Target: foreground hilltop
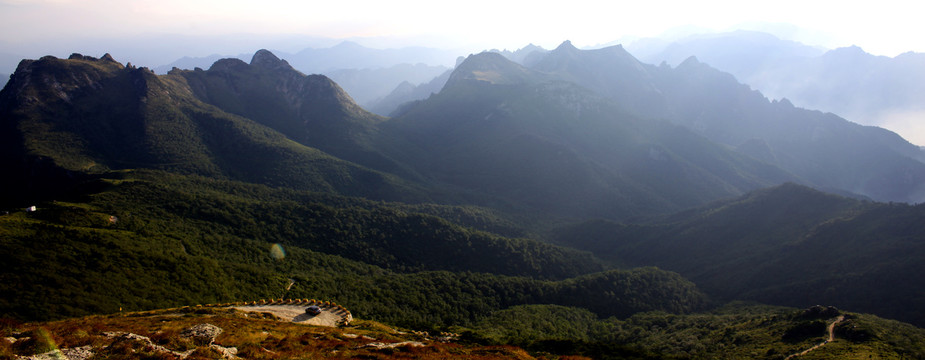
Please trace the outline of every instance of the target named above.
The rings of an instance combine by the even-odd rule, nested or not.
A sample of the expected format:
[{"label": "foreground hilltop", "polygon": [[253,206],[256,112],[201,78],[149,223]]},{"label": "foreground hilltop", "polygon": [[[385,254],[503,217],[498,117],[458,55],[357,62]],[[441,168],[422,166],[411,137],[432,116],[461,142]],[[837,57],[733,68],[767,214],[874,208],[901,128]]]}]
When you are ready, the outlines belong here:
[{"label": "foreground hilltop", "polygon": [[634,316],[624,321],[613,319],[599,320],[578,309],[553,306],[518,307],[499,312],[470,328],[455,327],[448,331],[429,332],[398,328],[362,319],[338,328],[309,326],[282,320],[271,314],[214,307],[193,307],[72,319],[46,323],[4,323],[0,357],[36,355],[34,359],[54,358],[55,353],[71,359],[85,359],[92,356],[116,359],[145,357],[190,359],[211,358],[282,359],[296,357],[343,359],[351,358],[486,359],[584,358],[605,359],[661,359],[728,358],[782,359],[801,354],[803,358],[831,359],[918,358],[925,355],[925,332],[920,329],[866,315],[843,313],[834,308],[818,306],[804,310],[739,305],[726,306],[716,312],[681,316],[651,313]]},{"label": "foreground hilltop", "polygon": [[345,328],[316,327],[283,321],[269,313],[244,312],[226,309],[184,308],[173,310],[76,319],[40,324],[13,325],[0,345],[0,356],[20,356],[37,354],[31,359],[52,359],[62,355],[69,359],[105,358],[113,359],[161,358],[184,359],[282,359],[298,357],[342,359],[361,358],[429,358],[452,359],[493,358],[532,359],[524,350],[511,347],[476,345],[460,345],[448,342],[455,338],[439,334],[432,336],[424,332],[400,331],[379,323],[364,320]]}]

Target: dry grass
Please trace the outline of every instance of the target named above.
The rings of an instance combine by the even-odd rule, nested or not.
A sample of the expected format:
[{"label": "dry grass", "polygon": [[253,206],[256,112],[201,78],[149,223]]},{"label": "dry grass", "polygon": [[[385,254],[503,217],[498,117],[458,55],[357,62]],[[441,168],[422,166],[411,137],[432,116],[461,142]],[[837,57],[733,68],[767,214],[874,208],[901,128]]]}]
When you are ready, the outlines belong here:
[{"label": "dry grass", "polygon": [[316,327],[279,321],[271,316],[224,309],[205,309],[186,308],[108,316],[95,316],[43,323],[11,324],[4,333],[30,336],[32,340],[13,343],[4,342],[0,347],[0,359],[43,352],[55,348],[70,348],[89,345],[95,349],[95,359],[173,359],[174,355],[155,351],[146,346],[143,341],[115,341],[105,336],[106,332],[127,332],[149,337],[153,343],[177,352],[194,350],[188,359],[218,359],[222,355],[207,346],[198,346],[179,336],[182,331],[197,324],[209,323],[224,329],[214,343],[226,347],[237,347],[239,357],[250,359],[496,359],[500,358],[521,359],[534,359],[528,353],[517,347],[465,345],[424,341],[426,345],[421,347],[408,345],[389,349],[377,349],[367,345],[371,343],[391,343],[422,340],[418,335],[399,332],[383,324],[369,321],[359,321],[347,328]]}]

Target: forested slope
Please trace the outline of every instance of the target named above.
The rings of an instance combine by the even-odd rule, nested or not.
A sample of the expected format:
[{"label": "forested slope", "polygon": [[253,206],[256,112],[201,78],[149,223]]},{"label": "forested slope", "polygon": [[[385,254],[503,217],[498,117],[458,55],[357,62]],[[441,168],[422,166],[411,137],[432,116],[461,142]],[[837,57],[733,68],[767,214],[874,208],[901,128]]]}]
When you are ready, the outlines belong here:
[{"label": "forested slope", "polygon": [[791,184],[786,184],[731,200],[653,220],[646,224],[621,224],[604,221],[593,221],[560,228],[555,236],[558,242],[594,252],[598,256],[630,266],[653,265],[676,271],[695,282],[707,292],[723,299],[750,299],[768,303],[795,306],[808,306],[818,303],[826,303],[919,324],[925,324],[920,305],[925,298],[922,279],[910,275],[925,271],[920,260],[925,256],[925,241],[920,227],[925,218],[925,206],[919,205],[877,203],[850,199]]},{"label": "forested slope", "polygon": [[[326,204],[311,203],[312,193],[300,193],[302,201],[278,201],[292,191],[157,172],[141,172],[102,180],[104,191],[78,196],[71,201],[40,203],[36,212],[17,211],[2,217],[3,291],[18,296],[2,298],[1,314],[27,319],[45,319],[113,312],[120,308],[137,310],[194,304],[279,297],[332,299],[351,308],[357,316],[422,327],[470,323],[493,311],[517,304],[552,303],[585,307],[604,316],[625,316],[647,310],[686,312],[704,308],[708,299],[679,275],[652,268],[606,271],[591,255],[525,239],[511,239],[454,225],[433,215],[406,212],[382,203],[372,210],[357,207],[346,197],[339,206],[328,195]],[[285,255],[270,253],[280,243]],[[292,289],[287,292],[288,279],[296,280]]]}]

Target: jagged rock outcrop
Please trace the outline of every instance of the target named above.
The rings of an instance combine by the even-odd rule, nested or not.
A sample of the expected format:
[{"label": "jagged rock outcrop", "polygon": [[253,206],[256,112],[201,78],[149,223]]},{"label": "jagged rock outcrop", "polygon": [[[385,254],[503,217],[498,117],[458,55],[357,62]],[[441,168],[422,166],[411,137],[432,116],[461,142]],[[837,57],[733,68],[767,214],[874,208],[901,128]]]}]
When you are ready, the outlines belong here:
[{"label": "jagged rock outcrop", "polygon": [[[111,344],[99,349],[106,352],[108,348],[119,347],[125,347],[133,349],[137,348],[143,351],[156,353],[181,359],[186,359],[194,353],[196,349],[188,350],[184,352],[173,351],[163,346],[155,344],[149,337],[132,333],[120,332],[104,332],[104,336],[114,340]],[[209,324],[199,324],[188,329],[181,333],[180,338],[191,338],[197,346],[208,346],[209,349],[221,355],[223,359],[237,359],[237,347],[225,347],[212,343],[215,337],[222,332],[222,328]],[[83,352],[88,352],[93,349],[88,346],[87,349],[80,348]]]},{"label": "jagged rock outcrop", "polygon": [[280,69],[296,71],[289,65],[287,61],[280,59],[267,49],[260,49],[253,56],[250,65],[272,70]]},{"label": "jagged rock outcrop", "polygon": [[104,335],[109,338],[113,339],[113,342],[108,346],[109,348],[116,347],[140,348],[146,351],[172,355],[181,359],[184,359],[193,353],[196,350],[189,350],[185,352],[179,352],[171,350],[163,346],[155,344],[149,337],[132,333],[120,332],[104,332]]}]

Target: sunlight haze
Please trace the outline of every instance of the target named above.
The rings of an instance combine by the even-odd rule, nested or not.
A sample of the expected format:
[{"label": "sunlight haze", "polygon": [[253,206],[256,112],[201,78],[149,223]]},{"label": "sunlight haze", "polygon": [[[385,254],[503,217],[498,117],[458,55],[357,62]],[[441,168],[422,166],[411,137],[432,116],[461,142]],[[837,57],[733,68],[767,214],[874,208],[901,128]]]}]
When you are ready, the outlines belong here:
[{"label": "sunlight haze", "polygon": [[602,4],[596,1],[551,2],[547,1],[470,1],[466,2],[392,1],[309,2],[274,0],[260,2],[232,0],[167,1],[61,0],[1,0],[0,5],[0,27],[7,52],[49,41],[98,39],[102,41],[142,35],[165,34],[175,35],[280,34],[336,38],[391,38],[403,41],[382,44],[400,46],[416,45],[476,50],[486,48],[519,48],[531,42],[549,49],[568,39],[580,47],[608,43],[621,39],[656,36],[684,25],[715,31],[761,27],[767,24],[792,24],[801,31],[775,35],[829,48],[857,45],[874,54],[893,56],[908,51],[925,51],[925,40],[919,36],[925,26],[905,1],[880,1],[875,9],[867,3],[812,1],[751,2],[718,0],[694,2],[670,1]]}]

